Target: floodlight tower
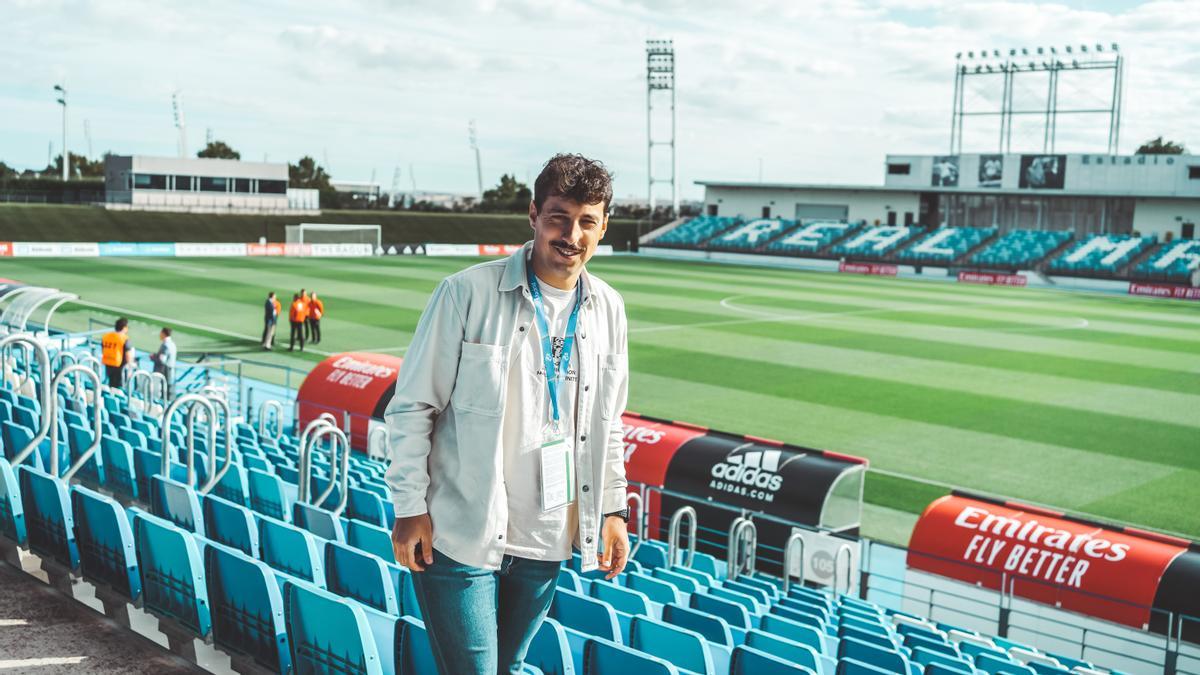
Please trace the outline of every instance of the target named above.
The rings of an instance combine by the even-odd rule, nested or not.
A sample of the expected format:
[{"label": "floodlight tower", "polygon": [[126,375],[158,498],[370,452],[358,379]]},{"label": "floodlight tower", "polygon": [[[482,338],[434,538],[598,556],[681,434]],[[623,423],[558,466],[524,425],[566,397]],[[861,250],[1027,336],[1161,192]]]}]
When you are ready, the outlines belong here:
[{"label": "floodlight tower", "polygon": [[[671,195],[673,215],[679,216],[679,197],[677,175],[676,140],[676,104],[675,53],[672,40],[646,40],[647,65],[646,69],[647,85],[647,138],[648,196],[651,220],[655,210],[655,183],[669,183],[671,187]],[[655,92],[660,91],[669,92],[670,135],[669,140],[656,140],[654,133]],[[670,177],[656,177],[654,164],[655,146],[669,146],[671,162]]]},{"label": "floodlight tower", "polygon": [[469,142],[475,156],[477,175],[477,183],[479,199],[483,200],[482,172],[480,151],[478,146],[477,139],[475,120],[471,119],[468,126],[469,138]]},{"label": "floodlight tower", "polygon": [[95,155],[93,155],[92,139],[90,129],[90,121],[86,118],[84,121],[84,132],[87,150],[87,157],[90,158]]},{"label": "floodlight tower", "polygon": [[67,136],[67,91],[64,86],[60,84],[55,84],[54,89],[58,94],[57,103],[62,105],[62,182],[68,181],[69,159],[66,140]]},{"label": "floodlight tower", "polygon": [[179,158],[185,158],[187,155],[186,132],[186,126],[182,95],[182,90],[177,90],[172,93],[172,107],[174,120],[174,124],[178,132],[177,145],[177,150]]}]

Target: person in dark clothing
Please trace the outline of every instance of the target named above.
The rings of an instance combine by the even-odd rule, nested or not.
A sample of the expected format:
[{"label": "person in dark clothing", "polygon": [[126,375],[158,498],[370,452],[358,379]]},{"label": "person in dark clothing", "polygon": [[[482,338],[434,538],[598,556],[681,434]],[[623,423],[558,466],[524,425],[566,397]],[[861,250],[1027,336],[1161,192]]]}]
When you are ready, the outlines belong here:
[{"label": "person in dark clothing", "polygon": [[272,350],[274,340],[278,317],[281,307],[279,301],[275,298],[276,293],[272,291],[268,294],[264,308],[264,327],[262,341],[262,346],[264,350]]},{"label": "person in dark clothing", "polygon": [[293,300],[289,312],[289,316],[291,329],[290,338],[289,351],[294,351],[296,342],[299,341],[301,352],[304,348],[305,340],[304,328],[306,324],[307,314],[307,306],[303,301],[300,294],[298,293],[293,295]]}]

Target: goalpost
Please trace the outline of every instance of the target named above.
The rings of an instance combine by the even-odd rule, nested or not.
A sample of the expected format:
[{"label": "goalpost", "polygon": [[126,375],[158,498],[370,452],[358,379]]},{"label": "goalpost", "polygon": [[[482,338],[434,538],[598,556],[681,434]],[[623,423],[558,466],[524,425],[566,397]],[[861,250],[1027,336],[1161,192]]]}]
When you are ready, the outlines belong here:
[{"label": "goalpost", "polygon": [[317,243],[344,244],[370,244],[372,252],[377,253],[381,251],[381,226],[369,224],[330,224],[303,223],[296,225],[286,225],[286,243],[310,244]]}]

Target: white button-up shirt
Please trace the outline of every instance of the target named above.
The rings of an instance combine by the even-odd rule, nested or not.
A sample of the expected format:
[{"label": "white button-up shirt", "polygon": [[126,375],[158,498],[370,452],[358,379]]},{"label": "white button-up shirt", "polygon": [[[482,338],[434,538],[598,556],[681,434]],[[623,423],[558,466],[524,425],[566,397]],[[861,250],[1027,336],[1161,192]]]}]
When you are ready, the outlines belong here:
[{"label": "white button-up shirt", "polygon": [[[384,415],[389,431],[389,466],[386,476],[398,518],[430,513],[434,547],[454,560],[484,569],[499,569],[504,554],[509,511],[504,482],[502,423],[507,404],[506,385],[517,337],[537,329],[525,272],[531,242],[510,257],[473,266],[444,279],[435,290],[421,318],[400,370],[395,394]],[[580,277],[583,293],[575,344],[578,357],[575,452],[578,525],[574,543],[581,550],[583,571],[595,570],[602,515],[626,508],[626,493],[621,414],[626,406],[628,385],[627,324],[622,299],[610,286],[585,271]],[[528,425],[541,427],[542,410],[533,407],[524,412]]]}]

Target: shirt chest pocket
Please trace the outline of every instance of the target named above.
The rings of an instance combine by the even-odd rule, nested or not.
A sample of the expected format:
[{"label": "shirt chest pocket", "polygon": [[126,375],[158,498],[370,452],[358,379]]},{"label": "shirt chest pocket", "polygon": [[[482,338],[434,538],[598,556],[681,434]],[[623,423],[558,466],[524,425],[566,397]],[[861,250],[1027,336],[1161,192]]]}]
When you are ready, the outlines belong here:
[{"label": "shirt chest pocket", "polygon": [[605,420],[611,420],[615,416],[621,414],[620,408],[623,395],[622,389],[626,379],[627,367],[627,353],[613,353],[599,355],[599,406],[601,418]]},{"label": "shirt chest pocket", "polygon": [[504,374],[507,350],[504,346],[464,342],[462,343],[457,375],[451,401],[456,410],[490,416],[498,416],[500,412],[504,382]]}]

